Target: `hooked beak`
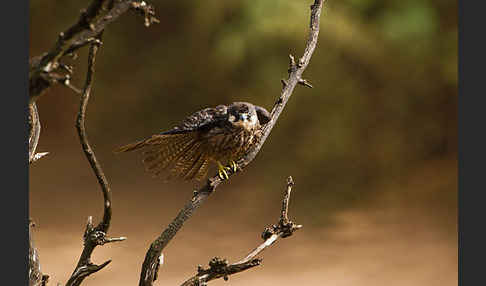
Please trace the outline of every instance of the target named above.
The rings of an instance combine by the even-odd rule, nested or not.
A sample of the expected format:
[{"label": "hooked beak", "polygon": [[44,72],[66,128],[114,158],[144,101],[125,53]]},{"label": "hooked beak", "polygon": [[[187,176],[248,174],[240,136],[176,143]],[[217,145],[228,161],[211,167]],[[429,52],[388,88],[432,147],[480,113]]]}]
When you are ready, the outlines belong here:
[{"label": "hooked beak", "polygon": [[244,113],[242,113],[238,116],[241,118],[238,118],[242,121],[247,121],[248,119],[248,114]]}]

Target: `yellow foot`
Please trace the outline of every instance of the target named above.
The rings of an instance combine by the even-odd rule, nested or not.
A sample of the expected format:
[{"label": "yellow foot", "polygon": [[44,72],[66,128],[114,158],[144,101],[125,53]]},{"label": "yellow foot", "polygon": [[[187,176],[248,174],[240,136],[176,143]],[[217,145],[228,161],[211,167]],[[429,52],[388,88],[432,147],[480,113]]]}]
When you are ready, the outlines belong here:
[{"label": "yellow foot", "polygon": [[236,162],[232,160],[230,162],[230,167],[233,173],[235,173],[237,170],[238,166]]},{"label": "yellow foot", "polygon": [[229,179],[229,177],[226,171],[226,169],[219,161],[217,162],[218,168],[218,175],[222,180]]}]

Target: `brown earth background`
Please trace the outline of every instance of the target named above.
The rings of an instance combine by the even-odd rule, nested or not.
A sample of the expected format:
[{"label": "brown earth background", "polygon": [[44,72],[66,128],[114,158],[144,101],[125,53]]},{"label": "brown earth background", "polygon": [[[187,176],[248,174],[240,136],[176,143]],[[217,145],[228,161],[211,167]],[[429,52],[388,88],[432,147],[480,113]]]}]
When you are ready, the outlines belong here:
[{"label": "brown earth background", "polygon": [[[218,189],[187,223],[164,251],[165,260],[156,285],[177,285],[195,273],[197,264],[205,265],[214,255],[237,260],[258,244],[264,227],[277,221],[286,177],[292,175],[296,183],[291,201],[290,216],[305,227],[291,237],[280,241],[265,252],[262,266],[231,277],[229,282],[213,281],[212,285],[398,285],[457,286],[457,2],[446,0],[351,0],[331,1],[325,3],[318,46],[304,76],[315,85],[313,89],[297,88],[261,152],[246,170]],[[195,185],[191,183],[165,183],[144,173],[139,154],[113,155],[112,150],[119,146],[167,129],[198,109],[236,101],[245,101],[271,108],[280,91],[280,79],[286,77],[288,54],[302,55],[307,32],[310,1],[277,0],[273,1],[154,1],[160,24],[145,29],[141,18],[129,12],[104,32],[104,44],[98,55],[93,93],[88,107],[87,128],[91,143],[112,187],[114,213],[110,236],[128,236],[128,241],[96,248],[93,258],[96,263],[114,259],[107,268],[87,278],[84,285],[137,285],[144,255],[151,241],[161,232],[191,195]],[[81,149],[74,126],[79,97],[67,88],[56,86],[38,101],[42,130],[38,152],[49,151],[50,155],[36,163],[30,168],[30,215],[36,222],[35,241],[40,253],[42,271],[51,276],[51,283],[65,283],[73,270],[82,248],[82,234],[89,214],[98,222],[102,213],[102,195]],[[37,56],[51,48],[58,33],[76,21],[79,12],[89,1],[47,1],[30,1],[30,55]],[[84,79],[87,53],[84,49],[76,60],[74,84],[81,88]]]}]

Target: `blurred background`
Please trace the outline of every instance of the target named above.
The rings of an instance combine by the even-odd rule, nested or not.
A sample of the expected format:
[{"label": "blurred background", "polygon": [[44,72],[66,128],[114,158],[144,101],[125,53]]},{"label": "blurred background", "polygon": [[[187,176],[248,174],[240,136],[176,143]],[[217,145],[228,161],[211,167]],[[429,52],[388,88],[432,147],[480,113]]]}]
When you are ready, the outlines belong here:
[{"label": "blurred background", "polygon": [[[324,5],[318,46],[304,75],[314,86],[313,90],[298,86],[274,129],[257,157],[247,169],[219,188],[185,225],[165,250],[165,261],[156,285],[176,285],[194,274],[198,264],[206,265],[214,255],[236,261],[261,242],[260,235],[266,225],[277,223],[286,178],[291,174],[296,183],[290,205],[290,217],[305,227],[291,237],[280,241],[265,252],[262,266],[231,277],[229,282],[213,281],[213,285],[368,285],[457,285],[457,1],[445,0],[329,0]],[[248,101],[271,109],[281,90],[280,79],[287,77],[288,54],[302,55],[308,30],[311,0],[234,1],[152,1],[161,23],[145,28],[141,17],[129,12],[106,29],[97,61],[94,85],[87,113],[87,129],[90,141],[111,185],[113,194],[113,217],[110,236],[128,236],[128,241],[96,248],[93,257],[94,263],[114,259],[106,269],[89,277],[84,283],[88,285],[136,285],[147,248],[191,197],[196,183],[165,183],[144,172],[140,153],[113,155],[114,148],[170,128],[188,115],[202,108],[239,101]],[[51,283],[66,283],[82,250],[82,237],[88,215],[99,221],[102,214],[102,197],[96,180],[82,152],[74,126],[80,96],[61,86],[56,86],[37,102],[43,127],[37,152],[49,151],[50,155],[30,167],[30,215],[37,224],[35,235],[43,272],[51,276]],[[30,1],[30,56],[38,56],[52,47],[58,34],[77,20],[80,9],[87,7],[89,1]],[[74,85],[82,88],[86,69],[86,47],[75,61]]]}]

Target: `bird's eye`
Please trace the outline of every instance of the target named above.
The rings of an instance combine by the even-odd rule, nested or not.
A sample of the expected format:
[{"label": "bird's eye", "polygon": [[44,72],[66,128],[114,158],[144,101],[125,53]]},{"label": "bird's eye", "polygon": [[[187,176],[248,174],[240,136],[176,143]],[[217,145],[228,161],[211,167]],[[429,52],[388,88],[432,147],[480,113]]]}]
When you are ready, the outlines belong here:
[{"label": "bird's eye", "polygon": [[246,113],[240,113],[240,120],[245,121],[248,119],[248,114]]}]

